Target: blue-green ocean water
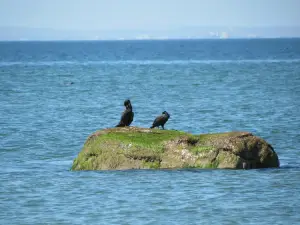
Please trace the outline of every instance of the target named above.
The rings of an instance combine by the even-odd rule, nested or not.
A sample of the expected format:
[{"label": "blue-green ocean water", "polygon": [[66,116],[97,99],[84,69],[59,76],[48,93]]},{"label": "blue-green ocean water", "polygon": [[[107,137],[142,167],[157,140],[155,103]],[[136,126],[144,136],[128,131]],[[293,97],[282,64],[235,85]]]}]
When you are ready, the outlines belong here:
[{"label": "blue-green ocean water", "polygon": [[[300,132],[300,39],[260,39],[252,40],[104,41],[100,42],[0,42],[0,156],[1,160],[0,179],[0,224],[193,224],[300,224]],[[207,133],[237,130],[248,131],[265,139],[272,145],[279,156],[281,167],[277,169],[249,170],[147,170],[70,172],[70,168],[87,137],[96,130],[117,125],[123,110],[123,101],[130,97],[135,114],[134,126],[149,127],[155,117],[165,110],[172,115],[165,127],[169,129],[178,129],[193,133]]]}]

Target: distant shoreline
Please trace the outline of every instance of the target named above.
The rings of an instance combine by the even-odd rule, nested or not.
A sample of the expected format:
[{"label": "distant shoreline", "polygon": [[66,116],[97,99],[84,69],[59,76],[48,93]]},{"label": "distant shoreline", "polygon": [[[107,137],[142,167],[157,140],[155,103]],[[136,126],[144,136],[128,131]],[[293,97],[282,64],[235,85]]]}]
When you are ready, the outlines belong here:
[{"label": "distant shoreline", "polygon": [[178,38],[160,39],[156,38],[150,39],[101,39],[97,40],[91,39],[69,39],[71,40],[65,39],[57,39],[41,40],[37,39],[29,40],[0,40],[0,43],[7,42],[138,42],[159,41],[224,41],[229,40],[227,41],[238,40],[261,40],[282,39],[288,40],[293,39],[300,39],[300,37],[250,37],[252,38],[244,37],[231,38],[233,37],[229,38]]}]

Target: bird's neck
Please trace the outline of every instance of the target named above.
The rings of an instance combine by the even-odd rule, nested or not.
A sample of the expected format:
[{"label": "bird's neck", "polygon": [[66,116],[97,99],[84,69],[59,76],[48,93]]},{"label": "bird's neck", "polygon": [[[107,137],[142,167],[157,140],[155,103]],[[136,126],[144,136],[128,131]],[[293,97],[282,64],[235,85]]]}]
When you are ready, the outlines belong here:
[{"label": "bird's neck", "polygon": [[127,108],[125,109],[132,110],[132,108],[131,104],[129,104],[125,107]]}]

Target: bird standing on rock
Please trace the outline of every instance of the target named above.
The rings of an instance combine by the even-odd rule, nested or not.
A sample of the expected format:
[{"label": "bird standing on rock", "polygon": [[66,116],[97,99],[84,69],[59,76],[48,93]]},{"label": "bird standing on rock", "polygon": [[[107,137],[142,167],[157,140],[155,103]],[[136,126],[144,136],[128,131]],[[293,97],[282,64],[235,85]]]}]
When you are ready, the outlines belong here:
[{"label": "bird standing on rock", "polygon": [[128,99],[124,101],[124,106],[126,107],[121,117],[120,121],[118,125],[115,126],[117,127],[123,127],[128,126],[132,123],[134,116],[134,114],[132,110],[132,106],[130,100]]},{"label": "bird standing on rock", "polygon": [[156,118],[153,123],[153,125],[149,128],[153,129],[152,128],[161,126],[164,130],[164,126],[166,122],[167,122],[170,117],[170,115],[165,111],[161,113],[163,114],[157,117]]}]

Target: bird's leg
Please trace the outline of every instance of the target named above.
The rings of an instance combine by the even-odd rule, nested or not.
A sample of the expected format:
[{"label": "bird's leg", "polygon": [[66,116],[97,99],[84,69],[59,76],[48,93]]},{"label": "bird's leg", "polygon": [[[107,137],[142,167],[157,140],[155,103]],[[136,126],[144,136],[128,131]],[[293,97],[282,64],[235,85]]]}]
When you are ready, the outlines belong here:
[{"label": "bird's leg", "polygon": [[163,131],[164,129],[164,125],[162,125]]}]

